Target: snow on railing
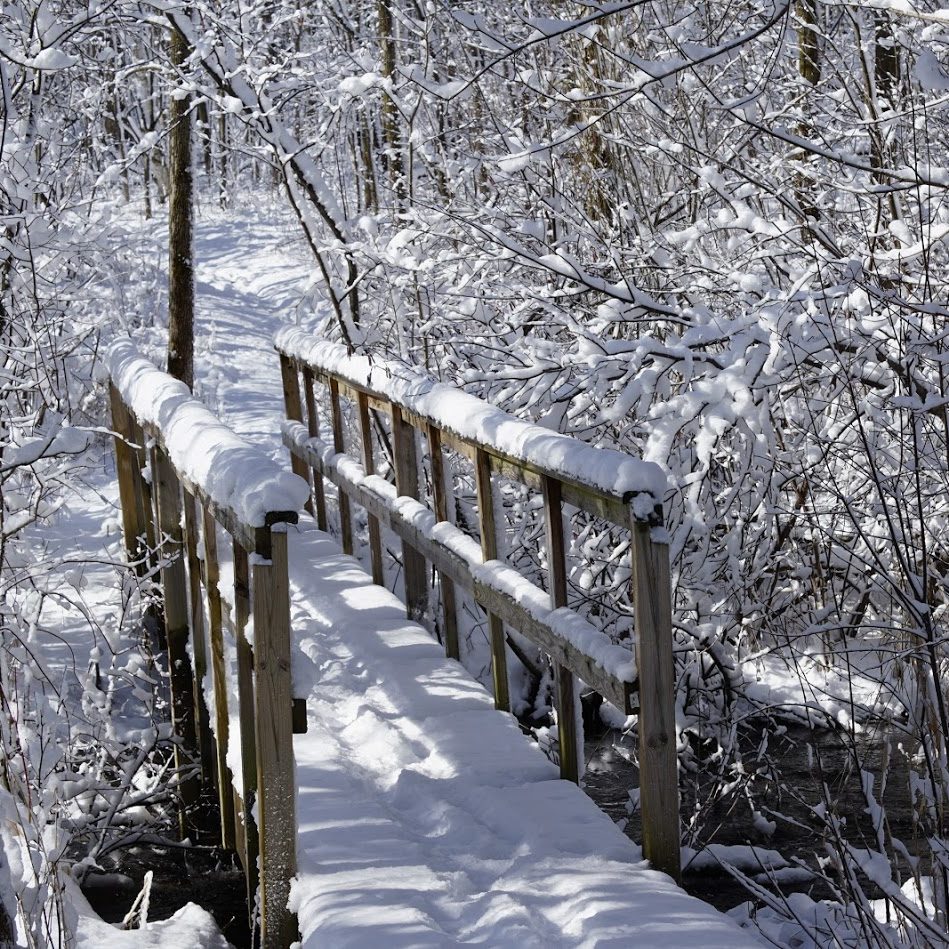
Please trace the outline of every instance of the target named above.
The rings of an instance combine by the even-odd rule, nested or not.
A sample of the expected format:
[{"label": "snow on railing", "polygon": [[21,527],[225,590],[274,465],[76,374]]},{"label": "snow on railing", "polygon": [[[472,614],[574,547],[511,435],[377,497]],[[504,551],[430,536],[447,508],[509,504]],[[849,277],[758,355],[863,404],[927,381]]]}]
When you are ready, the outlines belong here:
[{"label": "snow on railing", "polygon": [[277,512],[296,513],[301,509],[309,493],[307,483],[277,464],[263,451],[243,439],[226,426],[201,402],[193,396],[185,384],[157,368],[137,351],[131,341],[121,340],[111,346],[108,359],[109,377],[126,404],[142,425],[154,425],[160,432],[169,458],[179,473],[221,508],[230,509],[238,520],[249,527],[264,527],[269,522],[291,519],[277,516]]},{"label": "snow on railing", "polygon": [[285,327],[275,335],[276,349],[306,365],[373,392],[413,414],[427,419],[444,432],[552,476],[632,504],[636,518],[646,521],[653,519],[667,489],[667,478],[659,466],[611,449],[599,448],[520,419],[476,397],[398,364],[363,355],[349,355],[341,344],[317,340],[298,327]]},{"label": "snow on railing", "polygon": [[[249,914],[253,919],[259,911],[262,946],[288,945],[296,923],[288,908],[290,885],[295,872],[296,817],[292,733],[305,730],[305,704],[292,697],[289,590],[286,523],[294,523],[310,489],[307,482],[277,465],[268,455],[239,437],[192,395],[186,385],[156,368],[126,340],[112,345],[107,362],[124,537],[130,560],[143,576],[160,572],[172,705],[182,835],[211,829],[201,824],[201,797],[215,795],[219,801],[221,843],[239,853],[247,876]],[[232,538],[233,612],[226,612],[219,584],[218,525]],[[224,628],[232,635],[237,677],[237,737],[230,738],[233,691],[225,655]],[[241,774],[231,775],[229,761]]]},{"label": "snow on railing", "polygon": [[[313,340],[299,328],[286,328],[277,335],[287,416],[282,435],[295,472],[306,479],[313,473],[313,496],[306,505],[324,531],[328,527],[323,478],[337,485],[340,533],[344,552],[353,553],[352,501],[364,508],[368,516],[368,540],[374,581],[383,582],[381,525],[402,538],[402,571],[409,616],[423,621],[429,614],[428,563],[437,571],[446,653],[456,660],[460,656],[455,584],[466,590],[487,613],[495,705],[509,711],[507,649],[511,648],[528,667],[531,662],[505,630],[506,623],[548,654],[556,671],[561,775],[577,782],[582,751],[575,676],[627,711],[638,713],[644,853],[657,868],[679,876],[678,794],[669,554],[660,503],[667,483],[659,467],[610,449],[597,448],[517,419],[486,402],[392,362],[366,356],[350,356],[340,345]],[[635,657],[568,607],[564,503],[628,530],[635,618]],[[493,479],[510,479],[540,494],[545,523],[547,582],[545,591],[502,560]],[[443,447],[471,462],[477,496],[477,539],[448,521],[456,501],[447,486]],[[394,469],[395,486],[375,475],[375,442],[379,440]],[[347,453],[343,398],[351,403],[358,462]],[[321,421],[315,383],[328,390],[329,417]],[[428,444],[424,460],[419,451],[419,436]],[[326,424],[333,437],[319,437]],[[638,709],[630,700],[639,691]]]}]

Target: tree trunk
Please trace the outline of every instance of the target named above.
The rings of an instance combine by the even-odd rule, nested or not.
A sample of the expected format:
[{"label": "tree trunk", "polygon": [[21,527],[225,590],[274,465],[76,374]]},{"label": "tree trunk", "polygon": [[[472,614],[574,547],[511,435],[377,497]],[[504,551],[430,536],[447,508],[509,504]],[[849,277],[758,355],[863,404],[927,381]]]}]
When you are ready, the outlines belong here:
[{"label": "tree trunk", "polygon": [[[395,101],[387,90],[382,97],[382,128],[384,148],[384,163],[395,194],[396,204],[400,207],[404,204],[407,192],[397,124],[399,113]],[[378,0],[377,8],[379,41],[380,45],[383,77],[391,83],[396,75],[396,53],[393,17],[389,0]]]},{"label": "tree trunk", "polygon": [[[818,15],[817,0],[797,0],[795,7],[797,20],[798,58],[798,72],[805,83],[812,88],[817,86],[821,77],[821,65],[818,26]],[[802,147],[798,158],[799,168],[794,177],[794,189],[798,204],[807,222],[820,218],[819,212],[814,204],[812,190],[813,182],[807,168],[812,156]],[[807,91],[802,102],[802,118],[798,130],[801,137],[810,140],[814,132],[810,117],[812,105]]]},{"label": "tree trunk", "polygon": [[[169,322],[168,345],[168,372],[193,388],[194,308],[193,232],[193,176],[191,154],[191,134],[190,97],[171,99],[169,111],[170,132],[169,181],[170,190],[169,211],[169,275],[168,298]],[[189,53],[187,41],[179,31],[173,28],[170,47],[172,68],[177,70],[183,65]]]}]

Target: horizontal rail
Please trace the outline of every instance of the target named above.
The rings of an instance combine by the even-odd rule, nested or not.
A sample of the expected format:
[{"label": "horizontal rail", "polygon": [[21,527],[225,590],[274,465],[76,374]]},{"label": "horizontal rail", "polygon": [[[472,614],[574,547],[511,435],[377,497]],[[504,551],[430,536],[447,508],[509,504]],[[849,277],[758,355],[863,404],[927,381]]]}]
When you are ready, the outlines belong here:
[{"label": "horizontal rail", "polygon": [[[611,674],[588,655],[551,629],[545,620],[535,615],[510,594],[476,577],[470,562],[445,543],[402,516],[396,508],[394,496],[385,497],[348,472],[360,467],[346,456],[337,455],[329,445],[308,435],[306,428],[301,423],[285,422],[283,426],[283,442],[289,450],[354,499],[381,523],[417,550],[439,570],[472,595],[477,602],[546,651],[554,660],[572,671],[611,702],[628,714],[632,712],[631,694],[636,688],[635,683]],[[446,522],[439,525],[441,530],[466,537],[461,531]],[[343,468],[335,461],[341,458],[347,462]],[[608,638],[591,627],[590,633]],[[535,586],[538,595],[548,595]],[[621,647],[610,644],[614,650],[621,651]]]},{"label": "horizontal rail", "polygon": [[[658,467],[614,450],[595,448],[575,439],[546,430],[496,409],[480,399],[461,393],[470,406],[492,411],[507,424],[535,432],[553,445],[576,452],[577,456],[600,465],[608,461],[618,470],[624,466],[634,466],[641,474],[642,487],[623,491],[611,490],[523,455],[519,456],[484,438],[461,432],[456,424],[417,410],[416,399],[402,397],[398,392],[388,392],[336,367],[329,368],[302,356],[291,346],[286,344],[290,334],[279,334],[275,346],[278,355],[289,360],[295,371],[307,370],[318,381],[326,385],[335,382],[341,394],[357,402],[361,396],[368,399],[369,407],[391,413],[392,406],[398,407],[404,420],[423,433],[433,424],[441,431],[443,445],[473,460],[479,451],[488,454],[496,473],[540,491],[544,476],[560,481],[562,500],[588,513],[622,524],[627,524],[631,513],[635,519],[651,526],[660,526],[663,521],[661,498],[666,480]],[[435,386],[434,381],[418,375],[416,384]]]}]

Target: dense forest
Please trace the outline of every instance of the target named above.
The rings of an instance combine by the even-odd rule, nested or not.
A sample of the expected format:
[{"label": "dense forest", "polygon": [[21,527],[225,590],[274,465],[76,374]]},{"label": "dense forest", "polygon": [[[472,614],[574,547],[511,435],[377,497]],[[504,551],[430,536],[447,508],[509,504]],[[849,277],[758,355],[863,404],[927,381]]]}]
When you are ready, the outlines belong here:
[{"label": "dense forest", "polygon": [[[113,236],[117,217],[164,230],[169,214],[187,239],[192,217],[227,214],[265,198],[282,206],[309,255],[312,276],[294,320],[357,351],[399,360],[551,429],[658,463],[668,475],[665,521],[671,540],[682,779],[704,768],[719,777],[709,797],[754,799],[759,783],[777,779],[762,747],[792,726],[835,730],[851,738],[853,781],[872,828],[859,846],[841,831],[826,784],[800,788],[823,831],[823,870],[846,922],[839,940],[798,945],[937,945],[949,914],[949,713],[947,627],[949,600],[949,14],[934,3],[744,0],[710,5],[688,0],[478,2],[363,0],[172,2],[9,0],[0,19],[0,616],[4,813],[36,847],[34,882],[17,896],[9,869],[0,870],[7,913],[38,946],[55,931],[63,844],[46,833],[51,824],[76,843],[69,859],[101,849],[121,795],[158,801],[160,727],[133,754],[141,784],[97,691],[95,658],[75,657],[81,712],[62,731],[33,655],[43,600],[61,569],[38,539],[87,468],[107,417],[94,379],[100,348],[113,335],[155,325],[159,266]],[[607,630],[618,630],[631,614],[623,546],[612,531],[576,518],[571,594]],[[912,841],[892,831],[879,796],[896,761],[910,801]],[[543,565],[514,493],[506,501],[512,557],[528,572]],[[683,816],[686,841],[696,849],[710,840],[702,804]],[[889,749],[877,774],[860,757],[868,731]],[[550,706],[536,681],[525,692],[525,710]],[[770,895],[766,905],[794,921],[794,903]],[[113,749],[109,768],[90,749],[91,736]]]}]

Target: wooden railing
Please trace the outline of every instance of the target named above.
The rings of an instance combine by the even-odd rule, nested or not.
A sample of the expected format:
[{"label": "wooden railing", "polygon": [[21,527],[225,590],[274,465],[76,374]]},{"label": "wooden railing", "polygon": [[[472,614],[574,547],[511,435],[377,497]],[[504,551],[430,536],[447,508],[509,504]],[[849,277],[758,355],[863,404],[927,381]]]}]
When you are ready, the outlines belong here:
[{"label": "wooden railing", "polygon": [[[160,569],[164,608],[163,622],[170,680],[182,836],[208,831],[200,802],[209,795],[216,796],[220,814],[219,836],[223,845],[238,852],[245,870],[252,927],[260,886],[259,918],[261,946],[284,949],[295,939],[296,920],[287,907],[291,879],[296,871],[295,851],[296,829],[292,731],[305,730],[305,707],[291,697],[290,662],[290,621],[286,525],[298,521],[296,510],[267,510],[260,525],[250,523],[173,465],[161,426],[137,417],[114,383],[109,386],[125,544],[130,560],[143,575]],[[242,794],[237,791],[227,763],[230,697],[225,666],[228,648],[236,653]],[[218,529],[230,538],[233,551],[233,608],[223,601],[219,590]],[[204,697],[204,683],[209,674],[214,698],[214,727]],[[251,616],[254,624],[253,647],[244,632]],[[189,637],[195,659],[193,672],[187,649]],[[261,465],[274,464],[261,452]]]},{"label": "wooden railing", "polygon": [[[401,537],[405,597],[410,618],[424,618],[429,608],[427,561],[437,573],[446,653],[459,659],[456,585],[468,592],[487,612],[496,707],[509,711],[505,623],[548,653],[555,667],[561,776],[576,782],[580,772],[575,680],[577,676],[627,713],[638,711],[643,850],[656,868],[680,877],[677,767],[669,559],[660,506],[562,474],[531,453],[505,450],[417,409],[417,400],[391,392],[389,367],[376,363],[368,378],[329,344],[325,359],[298,335],[280,334],[276,347],[280,358],[287,420],[282,433],[296,473],[307,480],[314,473],[309,508],[324,531],[328,527],[324,478],[337,487],[341,544],[348,554],[354,550],[352,501],[366,509],[372,577],[383,583],[381,525]],[[629,531],[632,565],[637,679],[625,671],[609,643],[593,657],[583,643],[606,638],[591,627],[581,637],[569,635],[583,621],[567,609],[567,564],[563,512],[564,502]],[[494,481],[501,476],[541,494],[545,518],[548,610],[538,608],[538,596],[523,596],[497,572],[483,566],[499,557]],[[476,491],[480,559],[466,556],[463,532],[448,523],[453,498],[446,482],[443,452],[448,449],[471,461]],[[378,450],[384,447],[394,475],[394,489],[374,477]],[[347,445],[347,416],[356,437]],[[419,455],[420,438],[428,445],[423,460]],[[320,438],[327,424],[332,441]],[[351,413],[344,413],[343,400],[351,402]],[[635,710],[631,698],[638,690],[639,702]],[[420,470],[429,489],[422,490]],[[320,402],[328,403],[321,419]]]}]

